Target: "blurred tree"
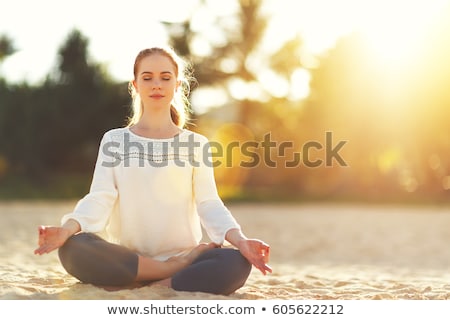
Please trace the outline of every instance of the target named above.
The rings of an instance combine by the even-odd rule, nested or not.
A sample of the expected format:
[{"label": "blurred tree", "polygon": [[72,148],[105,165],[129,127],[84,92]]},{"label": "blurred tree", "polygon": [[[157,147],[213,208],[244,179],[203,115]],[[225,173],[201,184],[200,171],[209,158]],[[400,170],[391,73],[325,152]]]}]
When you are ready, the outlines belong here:
[{"label": "blurred tree", "polygon": [[[14,152],[13,150],[17,148],[14,144],[15,139],[10,137],[15,134],[24,134],[21,132],[17,132],[11,131],[12,123],[15,122],[10,120],[23,118],[23,111],[20,107],[21,103],[14,99],[14,90],[17,94],[17,97],[22,99],[29,95],[29,88],[25,85],[19,85],[12,89],[0,72],[0,143],[0,178],[5,175],[11,164],[17,161],[16,157],[13,156]],[[4,60],[16,52],[13,39],[6,35],[0,35],[0,67]]]},{"label": "blurred tree", "polygon": [[52,119],[53,132],[58,132],[58,134],[52,134],[45,140],[49,143],[47,152],[49,164],[74,170],[85,170],[92,167],[92,158],[96,155],[98,143],[103,133],[107,130],[124,124],[128,111],[125,107],[129,101],[126,84],[116,84],[112,81],[99,63],[92,62],[88,54],[88,39],[77,29],[71,31],[60,48],[58,54],[58,68],[46,83],[54,89],[53,99],[54,104],[50,112]]},{"label": "blurred tree", "polygon": [[[244,129],[239,139],[239,133],[231,133],[238,128],[245,128],[252,133],[254,141],[260,142],[267,133],[274,132],[272,137],[280,141],[298,141],[299,101],[286,101],[289,92],[288,88],[282,97],[269,90],[280,84],[279,77],[287,88],[291,83],[293,73],[303,66],[301,59],[302,41],[296,36],[279,48],[275,48],[271,51],[264,51],[261,46],[270,17],[262,14],[263,0],[239,0],[235,11],[230,16],[219,13],[213,17],[209,16],[209,24],[199,27],[199,19],[196,15],[202,16],[203,8],[208,6],[208,2],[200,1],[198,9],[189,20],[179,23],[166,23],[173,47],[193,64],[196,78],[200,86],[200,90],[196,92],[201,97],[201,89],[213,88],[223,91],[227,96],[225,104],[208,112],[194,116],[198,127],[194,128],[215,137],[220,137],[225,147],[231,138],[236,142],[249,136]],[[240,190],[234,184],[238,181],[239,187],[264,188],[285,183],[284,188],[291,188],[299,178],[292,170],[280,165],[276,168],[268,168],[261,160],[258,165],[250,168],[242,168],[234,162],[235,166],[216,168],[218,182],[222,189]],[[264,72],[273,75],[274,82],[265,87],[261,82],[261,76]],[[270,180],[265,174],[268,169],[275,173]],[[230,121],[240,125],[229,125]],[[240,179],[231,179],[239,175]],[[210,105],[216,105],[214,100]],[[258,154],[259,159],[264,155]]]},{"label": "blurred tree", "polygon": [[6,158],[10,175],[22,176],[42,184],[49,183],[60,175],[67,176],[75,174],[90,175],[93,168],[97,154],[99,141],[106,130],[124,125],[128,112],[129,97],[126,83],[117,83],[112,81],[101,65],[90,60],[88,53],[88,39],[77,30],[73,30],[68,35],[66,41],[62,44],[58,53],[58,62],[55,69],[50,73],[42,84],[38,85],[0,83],[0,141],[0,156]]},{"label": "blurred tree", "polygon": [[100,65],[91,62],[88,53],[89,40],[78,30],[74,28],[68,35],[65,42],[60,48],[58,54],[58,67],[56,77],[57,81],[61,84],[76,84],[81,85],[83,82],[87,88],[92,87],[97,83],[102,81],[104,74],[102,73]]},{"label": "blurred tree", "polygon": [[[250,66],[252,65],[249,61],[256,50],[260,41],[263,37],[266,25],[266,19],[260,15],[259,11],[262,4],[262,0],[239,0],[239,11],[235,17],[223,16],[215,16],[210,27],[225,40],[214,42],[210,35],[204,33],[206,29],[198,30],[192,25],[195,20],[195,16],[181,23],[166,23],[171,39],[171,45],[182,55],[192,62],[195,72],[195,77],[201,87],[218,87],[228,94],[231,101],[232,99],[229,87],[231,81],[238,79],[248,83],[257,81],[257,76]],[[244,106],[239,106],[241,114],[238,121],[244,123],[248,122]],[[207,48],[208,53],[198,51],[195,46],[202,42]],[[200,6],[207,6],[207,2],[201,1]]]},{"label": "blurred tree", "polygon": [[15,53],[17,50],[14,45],[13,41],[9,36],[5,35],[1,35],[0,38],[0,64],[2,63],[5,58]]}]

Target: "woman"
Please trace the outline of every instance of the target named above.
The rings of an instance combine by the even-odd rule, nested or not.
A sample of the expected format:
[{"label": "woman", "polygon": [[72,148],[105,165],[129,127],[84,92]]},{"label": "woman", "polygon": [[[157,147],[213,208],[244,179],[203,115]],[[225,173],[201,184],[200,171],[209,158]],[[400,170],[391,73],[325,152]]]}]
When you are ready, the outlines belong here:
[{"label": "woman", "polygon": [[[225,295],[229,295],[244,285],[250,273],[252,264],[264,274],[273,270],[268,266],[269,246],[258,239],[249,239],[243,234],[239,225],[218,196],[210,156],[208,141],[205,137],[184,128],[188,106],[187,96],[189,89],[185,65],[172,49],[155,47],[141,51],[137,56],[134,65],[134,80],[130,83],[133,99],[133,115],[127,127],[114,129],[105,133],[101,142],[90,191],[75,207],[74,211],[63,216],[61,226],[39,226],[39,245],[34,254],[40,255],[58,249],[59,258],[66,271],[83,282],[95,285],[120,287],[138,284],[156,283],[181,291],[198,291]],[[212,242],[207,244],[198,242],[202,239],[201,226],[203,226]],[[222,247],[225,241],[236,247]]]}]

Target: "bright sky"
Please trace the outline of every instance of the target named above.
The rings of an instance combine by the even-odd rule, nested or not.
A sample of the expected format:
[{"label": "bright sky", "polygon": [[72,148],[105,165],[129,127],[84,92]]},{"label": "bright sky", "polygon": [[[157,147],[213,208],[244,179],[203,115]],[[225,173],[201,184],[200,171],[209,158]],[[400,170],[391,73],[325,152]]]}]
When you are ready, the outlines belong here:
[{"label": "bright sky", "polygon": [[[199,29],[204,25],[207,30],[211,15],[229,13],[236,9],[233,1],[213,0],[207,2],[211,12],[199,11],[196,5],[199,0],[80,0],[74,1],[28,0],[0,0],[0,35],[5,34],[12,38],[19,51],[5,61],[0,70],[10,82],[25,80],[32,82],[41,80],[55,64],[55,59],[58,49],[71,29],[77,27],[90,41],[89,51],[95,60],[107,64],[110,75],[119,80],[130,80],[132,65],[136,53],[142,48],[166,41],[166,32],[158,21],[164,20],[171,21],[183,20],[190,15],[196,16]],[[319,52],[334,44],[337,37],[356,29],[363,30],[381,56],[385,55],[386,59],[399,59],[402,51],[411,49],[415,39],[448,0],[267,0],[266,12],[274,16],[264,46],[269,49],[276,46],[283,40],[297,33],[301,34],[308,49],[312,52]]]}]

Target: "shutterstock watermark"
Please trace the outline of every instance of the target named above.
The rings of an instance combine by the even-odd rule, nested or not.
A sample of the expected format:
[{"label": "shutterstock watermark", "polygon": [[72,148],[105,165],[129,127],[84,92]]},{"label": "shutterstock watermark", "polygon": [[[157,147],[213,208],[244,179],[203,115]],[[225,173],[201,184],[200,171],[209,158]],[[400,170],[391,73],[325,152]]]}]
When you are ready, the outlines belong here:
[{"label": "shutterstock watermark", "polygon": [[323,166],[330,167],[337,165],[344,167],[349,166],[340,153],[349,140],[333,141],[333,133],[327,130],[324,143],[314,140],[303,143],[300,148],[296,148],[293,141],[278,142],[273,140],[271,133],[264,134],[262,141],[232,141],[225,144],[217,141],[210,141],[207,145],[195,140],[194,134],[188,134],[187,139],[176,136],[172,139],[143,141],[131,139],[129,133],[124,133],[123,141],[112,141],[105,143],[100,151],[104,157],[102,165],[106,167],[115,167],[121,165],[125,167],[136,166],[143,167],[147,164],[154,167],[163,167],[169,165],[170,160],[177,166],[184,167],[188,164],[193,167],[199,167],[203,165],[210,167],[216,167],[221,166],[232,167],[236,166],[236,156],[238,161],[238,166],[246,168],[256,167],[262,164],[272,168],[283,166],[287,168],[293,168],[301,166],[312,168]]}]

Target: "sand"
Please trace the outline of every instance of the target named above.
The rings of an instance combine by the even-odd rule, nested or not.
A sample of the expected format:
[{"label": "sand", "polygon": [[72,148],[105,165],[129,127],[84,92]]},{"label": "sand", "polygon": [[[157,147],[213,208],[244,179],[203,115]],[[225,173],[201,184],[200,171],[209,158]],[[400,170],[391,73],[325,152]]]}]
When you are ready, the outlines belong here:
[{"label": "sand", "polygon": [[80,283],[65,272],[60,265],[55,252],[42,256],[36,256],[32,253],[36,246],[38,224],[58,224],[61,215],[72,210],[75,201],[61,202],[14,202],[0,203],[1,226],[0,233],[0,297],[4,300],[59,300],[64,299],[73,300],[102,299],[164,300],[191,299],[206,300],[228,299],[241,300],[245,299],[318,300],[370,300],[374,299],[391,300],[445,300],[450,298],[450,207],[442,206],[421,207],[342,204],[230,204],[230,208],[248,236],[262,239],[271,245],[271,265],[274,270],[272,274],[263,276],[254,268],[245,286],[230,296],[222,296],[200,293],[177,292],[171,289],[157,286],[111,291]]}]

